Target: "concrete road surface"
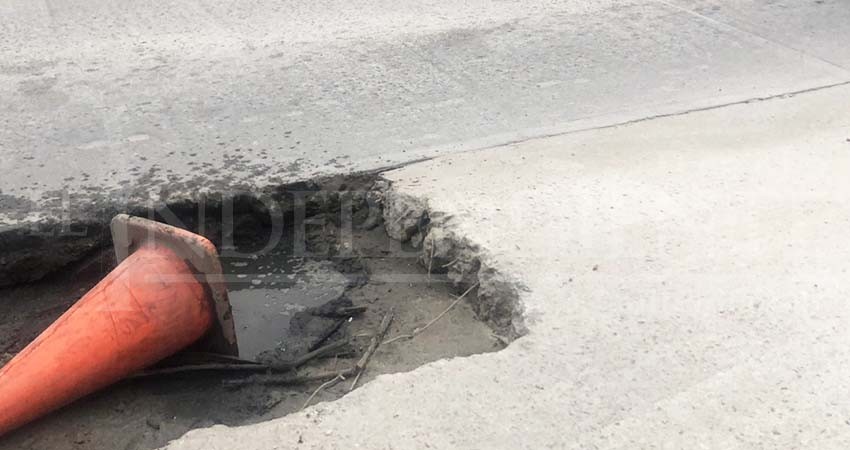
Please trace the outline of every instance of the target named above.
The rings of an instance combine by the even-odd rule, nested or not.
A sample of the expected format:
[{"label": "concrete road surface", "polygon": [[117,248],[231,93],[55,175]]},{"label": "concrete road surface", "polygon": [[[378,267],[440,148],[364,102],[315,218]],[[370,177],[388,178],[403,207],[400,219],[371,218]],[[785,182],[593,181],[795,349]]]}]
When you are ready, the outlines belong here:
[{"label": "concrete road surface", "polygon": [[[319,448],[735,448],[848,448],[850,427],[847,283],[850,159],[850,4],[845,0],[745,2],[728,0],[610,1],[242,1],[6,0],[0,4],[0,264],[25,260],[32,226],[89,220],[151,200],[178,200],[209,191],[261,189],[319,175],[371,169],[436,157],[389,173],[394,191],[456,218],[440,225],[478,243],[489,265],[528,289],[516,305],[515,327],[527,334],[502,352],[430,364],[409,373],[382,377],[342,399],[278,421],[239,429],[216,428],[194,432],[171,446],[176,449],[289,448]],[[52,235],[41,232],[36,240],[50,250]]]},{"label": "concrete road surface", "polygon": [[[807,94],[515,144],[509,146],[442,157],[385,174],[393,182],[392,195],[423,202],[433,219],[430,233],[460,235],[481,248],[482,265],[527,288],[516,305],[515,325],[528,333],[501,352],[431,363],[406,374],[384,375],[347,396],[271,422],[231,429],[221,426],[194,431],[167,447],[172,450],[287,449],[547,449],[734,449],[845,449],[850,447],[850,242],[850,112],[850,85]],[[492,277],[482,279],[482,289],[492,289]]]},{"label": "concrete road surface", "polygon": [[0,3],[0,230],[92,213],[87,207],[127,209],[127,197],[177,198],[206,190],[263,187],[321,174],[376,168],[455,151],[847,82],[850,78],[850,7],[846,0],[750,2],[728,1],[421,1],[355,0],[230,1],[8,0]]}]

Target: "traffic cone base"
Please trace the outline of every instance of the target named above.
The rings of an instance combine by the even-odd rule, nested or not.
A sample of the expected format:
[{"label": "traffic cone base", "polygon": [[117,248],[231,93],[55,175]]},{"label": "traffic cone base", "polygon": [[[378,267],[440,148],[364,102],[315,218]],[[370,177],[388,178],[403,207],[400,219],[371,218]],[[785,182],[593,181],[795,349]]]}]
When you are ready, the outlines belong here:
[{"label": "traffic cone base", "polygon": [[112,219],[111,230],[117,260],[121,262],[137,248],[143,245],[153,243],[170,248],[189,264],[207,289],[213,303],[215,319],[213,327],[200,344],[200,350],[238,357],[238,347],[232,313],[222,269],[217,251],[214,246],[208,239],[185,230],[147,219],[121,214]]}]

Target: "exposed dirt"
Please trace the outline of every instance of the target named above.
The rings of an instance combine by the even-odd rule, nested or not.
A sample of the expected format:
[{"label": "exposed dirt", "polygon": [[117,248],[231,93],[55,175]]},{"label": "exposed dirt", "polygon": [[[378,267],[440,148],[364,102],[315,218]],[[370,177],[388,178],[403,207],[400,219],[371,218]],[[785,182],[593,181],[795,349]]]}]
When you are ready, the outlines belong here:
[{"label": "exposed dirt", "polygon": [[[302,370],[313,373],[350,367],[358,360],[387,311],[392,310],[395,316],[386,338],[410,333],[440,315],[455,301],[458,291],[442,274],[430,273],[419,262],[420,253],[390,239],[375,218],[359,217],[362,227],[355,227],[350,239],[341,239],[337,222],[328,219],[321,225],[307,227],[309,249],[319,256],[294,256],[292,250],[292,232],[286,234],[279,245],[257,257],[223,258],[244,357],[266,361],[287,360],[315,345],[316,336],[303,330],[312,327],[319,335],[330,326],[334,334],[319,341],[348,340],[351,344],[324,359],[313,361]],[[163,376],[126,381],[93,395],[0,439],[0,449],[154,449],[192,429],[217,424],[238,425],[264,421],[298,411],[321,382],[290,386],[271,386],[252,384],[237,388],[222,383],[244,375],[215,372]],[[39,282],[0,290],[0,359],[17,353],[114,266],[114,259],[107,249]],[[468,304],[462,301],[420,335],[380,346],[360,380],[359,386],[380,374],[406,371],[439,359],[499,350],[504,344],[476,315]],[[309,308],[342,298],[367,308],[366,312],[339,323],[309,316]],[[312,403],[336,399],[349,391],[350,379],[320,392]],[[248,237],[237,241],[237,251],[257,244],[252,237],[262,235],[263,224],[244,224],[236,229],[248,229]]]}]

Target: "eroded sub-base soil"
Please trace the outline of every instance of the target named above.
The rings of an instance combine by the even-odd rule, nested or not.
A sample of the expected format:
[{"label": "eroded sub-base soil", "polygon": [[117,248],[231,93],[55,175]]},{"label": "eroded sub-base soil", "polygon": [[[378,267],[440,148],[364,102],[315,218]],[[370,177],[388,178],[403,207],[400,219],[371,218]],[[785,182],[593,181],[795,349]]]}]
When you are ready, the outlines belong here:
[{"label": "eroded sub-base soil", "polygon": [[[246,317],[243,326],[247,332],[265,327],[273,334],[275,320],[285,329],[290,319],[305,308],[297,303],[314,294],[329,300],[343,292],[355,305],[367,306],[366,312],[347,321],[329,340],[344,339],[351,343],[340,351],[302,367],[304,373],[342,369],[352,366],[361,356],[385,314],[391,309],[395,316],[386,338],[409,333],[443,313],[454,301],[458,293],[438,275],[429,276],[410,252],[405,258],[388,250],[393,247],[381,226],[369,231],[355,231],[353,243],[355,265],[332,260],[330,264],[289,258],[285,264],[275,257],[224,262],[238,326],[240,313]],[[246,376],[213,372],[152,377],[126,381],[77,402],[0,439],[0,450],[25,449],[154,449],[190,430],[217,424],[238,425],[270,420],[299,410],[321,382],[284,386],[249,384],[240,387],[226,386],[223,381]],[[0,364],[22,348],[110,270],[114,263],[107,251],[38,283],[0,290]],[[416,338],[399,340],[380,346],[359,381],[360,386],[380,374],[406,371],[439,359],[500,350],[502,344],[464,302],[460,303]],[[311,403],[336,399],[350,390],[351,378],[319,392]],[[287,344],[275,341],[280,336],[269,336],[270,347]],[[251,342],[252,352],[262,350]]]}]

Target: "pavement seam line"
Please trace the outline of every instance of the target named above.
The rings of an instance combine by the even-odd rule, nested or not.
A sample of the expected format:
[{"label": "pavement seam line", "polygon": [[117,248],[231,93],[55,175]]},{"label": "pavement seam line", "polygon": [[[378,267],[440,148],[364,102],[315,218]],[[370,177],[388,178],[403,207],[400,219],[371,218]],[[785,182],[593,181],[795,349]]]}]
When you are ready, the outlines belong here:
[{"label": "pavement seam line", "polygon": [[[727,107],[757,103],[779,99],[789,98],[799,95],[850,85],[850,80],[849,80],[803,89],[762,96],[752,97],[731,102],[652,115],[607,124],[552,133],[547,133],[508,140],[503,143],[472,148],[458,153],[466,153],[498,148],[529,142],[534,140],[565,136],[596,130],[600,130],[635,124],[653,120],[687,115],[707,111],[722,109]],[[422,158],[417,161],[399,164],[396,168],[401,168],[414,164],[444,157],[451,156],[451,154],[444,154]],[[568,123],[583,120],[580,118],[573,121],[564,122]]]}]

